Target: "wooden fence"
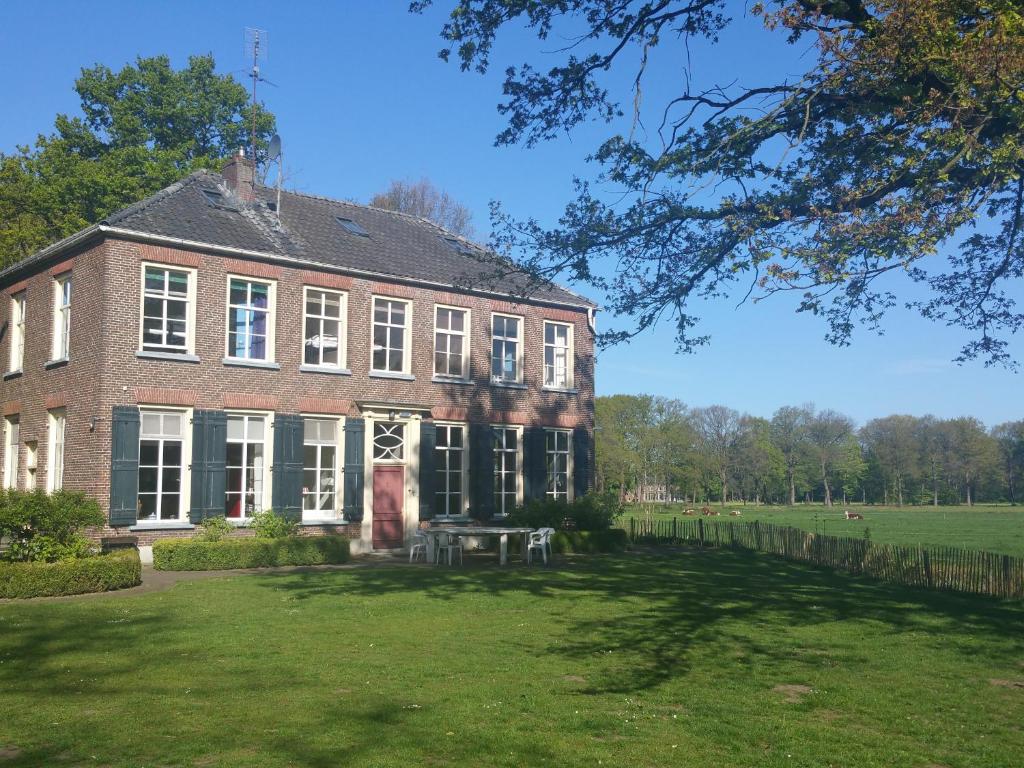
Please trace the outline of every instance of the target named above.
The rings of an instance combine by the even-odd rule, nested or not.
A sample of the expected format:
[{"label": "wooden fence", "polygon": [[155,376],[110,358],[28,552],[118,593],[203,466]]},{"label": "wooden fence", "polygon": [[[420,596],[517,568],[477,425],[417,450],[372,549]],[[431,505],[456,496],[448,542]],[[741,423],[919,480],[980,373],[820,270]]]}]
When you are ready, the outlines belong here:
[{"label": "wooden fence", "polygon": [[797,528],[754,522],[713,521],[702,519],[655,519],[630,517],[628,531],[631,541],[671,545],[688,544],[704,547],[725,547],[763,552],[791,560],[805,562],[901,585],[1016,599],[1024,598],[1024,558],[988,552],[945,547],[912,547],[888,544],[878,544],[866,539],[820,535]]}]

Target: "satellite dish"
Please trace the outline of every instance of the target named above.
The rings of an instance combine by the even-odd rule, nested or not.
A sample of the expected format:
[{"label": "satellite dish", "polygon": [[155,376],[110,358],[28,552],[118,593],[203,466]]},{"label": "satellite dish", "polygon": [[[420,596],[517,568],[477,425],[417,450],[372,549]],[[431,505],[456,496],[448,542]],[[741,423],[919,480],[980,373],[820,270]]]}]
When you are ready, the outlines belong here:
[{"label": "satellite dish", "polygon": [[279,158],[281,154],[281,139],[278,134],[274,134],[270,141],[268,152],[268,161],[273,161]]}]

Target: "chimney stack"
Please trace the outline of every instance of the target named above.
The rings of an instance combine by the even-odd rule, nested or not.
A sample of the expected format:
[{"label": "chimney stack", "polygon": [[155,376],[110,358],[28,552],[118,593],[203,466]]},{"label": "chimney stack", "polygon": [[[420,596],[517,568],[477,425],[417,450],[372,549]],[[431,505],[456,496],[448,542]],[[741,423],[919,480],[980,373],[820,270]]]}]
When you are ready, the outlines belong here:
[{"label": "chimney stack", "polygon": [[241,200],[247,202],[252,202],[256,198],[254,189],[255,179],[255,168],[253,160],[245,156],[244,149],[239,149],[238,154],[232,157],[223,168],[221,173],[232,192]]}]

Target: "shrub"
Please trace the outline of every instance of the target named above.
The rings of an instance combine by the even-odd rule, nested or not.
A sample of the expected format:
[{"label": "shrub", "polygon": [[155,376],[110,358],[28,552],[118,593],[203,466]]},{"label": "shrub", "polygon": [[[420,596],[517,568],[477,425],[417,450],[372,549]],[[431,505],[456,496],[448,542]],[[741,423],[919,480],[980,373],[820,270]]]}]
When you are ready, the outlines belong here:
[{"label": "shrub", "polygon": [[557,553],[566,553],[589,554],[615,552],[622,552],[627,548],[628,540],[626,531],[622,529],[607,529],[590,531],[559,531],[551,538],[552,552]]},{"label": "shrub", "polygon": [[220,541],[233,531],[234,527],[228,522],[224,516],[216,516],[203,519],[199,526],[199,530],[195,537],[200,540],[210,542]]},{"label": "shrub", "polygon": [[546,527],[584,531],[595,531],[608,530],[624,510],[616,492],[609,493],[591,493],[570,503],[564,500],[545,499],[532,500],[522,507],[517,508],[508,518],[509,525],[537,528]]},{"label": "shrub", "polygon": [[30,562],[0,563],[0,598],[25,598],[47,596],[70,595],[119,589],[135,586],[141,583],[141,564],[137,548],[129,548],[102,555],[58,562]]},{"label": "shrub", "polygon": [[166,539],[155,542],[153,546],[154,567],[159,570],[213,570],[298,565],[311,565],[341,563],[348,562],[350,554],[348,538],[336,536],[319,537],[291,537],[272,539],[246,538],[235,538],[213,542],[194,539]]},{"label": "shrub", "polygon": [[8,541],[9,545],[4,559],[15,561],[33,561],[52,562],[83,557],[94,553],[95,548],[77,532],[83,527],[103,525],[104,518],[97,502],[80,492],[62,491],[48,494],[42,490],[29,491],[5,490],[0,493],[0,536]]},{"label": "shrub", "polygon": [[298,528],[298,523],[275,513],[271,509],[253,514],[250,525],[258,539],[278,539],[296,535]]}]

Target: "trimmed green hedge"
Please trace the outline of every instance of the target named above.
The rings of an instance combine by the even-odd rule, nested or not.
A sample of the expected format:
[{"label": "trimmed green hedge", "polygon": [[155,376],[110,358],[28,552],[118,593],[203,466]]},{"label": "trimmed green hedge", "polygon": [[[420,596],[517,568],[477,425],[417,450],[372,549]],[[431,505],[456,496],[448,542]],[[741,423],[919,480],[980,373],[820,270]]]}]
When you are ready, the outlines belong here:
[{"label": "trimmed green hedge", "polygon": [[625,529],[609,529],[592,531],[558,531],[551,538],[552,552],[557,553],[569,553],[588,554],[612,552],[622,552],[627,548],[628,538]]},{"label": "trimmed green hedge", "polygon": [[66,595],[108,591],[135,586],[141,583],[141,564],[138,551],[133,548],[84,558],[49,563],[43,562],[0,562],[0,598],[23,598]]},{"label": "trimmed green hedge", "polygon": [[155,542],[153,546],[154,567],[159,570],[214,570],[280,566],[346,563],[350,557],[350,539],[338,536],[318,537],[288,537],[276,539],[234,538],[212,542],[193,539],[166,539]]}]

